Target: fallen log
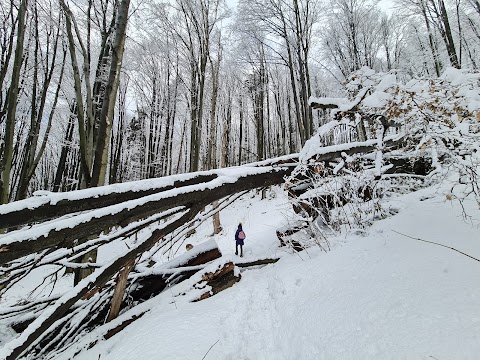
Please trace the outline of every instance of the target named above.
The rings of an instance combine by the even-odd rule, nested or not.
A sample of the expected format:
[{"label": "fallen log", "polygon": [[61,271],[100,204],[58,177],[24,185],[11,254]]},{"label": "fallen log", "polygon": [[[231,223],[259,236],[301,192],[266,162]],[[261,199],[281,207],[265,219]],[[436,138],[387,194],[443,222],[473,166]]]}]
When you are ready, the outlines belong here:
[{"label": "fallen log", "polygon": [[[140,198],[173,189],[208,182],[217,178],[225,169],[174,175],[160,178],[115,184],[63,193],[39,192],[38,196],[0,206],[0,229],[7,229],[27,224],[49,220],[73,213],[100,208]],[[298,161],[298,154],[293,154],[244,165],[242,167],[260,167],[289,165]]]},{"label": "fallen log", "polygon": [[221,257],[222,255],[214,239],[207,242],[196,246],[188,252],[176,258],[171,261],[151,270],[145,274],[134,274],[131,281],[135,281],[135,285],[128,295],[135,301],[146,300],[162,292],[166,287],[180,282],[190,277],[202,268],[197,265],[203,265]]},{"label": "fallen log", "polygon": [[44,221],[63,216],[67,214],[100,208],[136,199],[161,192],[181,187],[193,185],[210,181],[218,177],[218,174],[212,173],[193,173],[189,174],[175,175],[168,177],[138,181],[133,184],[129,182],[104,186],[90,189],[86,189],[63,193],[49,193],[42,195],[0,206],[0,229],[7,229],[13,227],[17,227],[21,225]]},{"label": "fallen log", "polygon": [[265,259],[260,259],[252,261],[246,262],[236,262],[235,265],[241,268],[244,268],[254,266],[258,266],[276,263],[279,259],[280,258],[267,258]]},{"label": "fallen log", "polygon": [[[232,194],[246,190],[283,183],[284,176],[290,173],[292,169],[279,167],[274,169],[269,167],[260,173],[258,168],[253,168],[250,173],[246,171],[241,175],[237,172],[231,175],[226,170],[226,175],[206,183],[182,187],[182,191],[170,190],[138,199],[124,202],[121,208],[114,206],[99,209],[64,220],[60,220],[44,225],[38,225],[39,232],[35,232],[36,226],[24,231],[9,233],[0,238],[0,265],[33,253],[57,246],[65,248],[70,248],[74,246],[77,239],[86,238],[91,235],[101,233],[104,229],[115,226],[125,226],[129,223],[175,207],[183,206],[190,207],[197,204],[203,204],[201,208],[215,201]],[[231,180],[235,174],[238,179]],[[32,233],[36,234],[32,238]]]},{"label": "fallen log", "polygon": [[207,287],[210,289],[203,293],[199,298],[193,301],[200,301],[210,297],[232,286],[236,283],[241,280],[241,276],[238,272],[238,275],[235,274],[235,266],[233,262],[228,262],[216,271],[203,274],[201,281],[196,284],[194,288],[203,289]]}]

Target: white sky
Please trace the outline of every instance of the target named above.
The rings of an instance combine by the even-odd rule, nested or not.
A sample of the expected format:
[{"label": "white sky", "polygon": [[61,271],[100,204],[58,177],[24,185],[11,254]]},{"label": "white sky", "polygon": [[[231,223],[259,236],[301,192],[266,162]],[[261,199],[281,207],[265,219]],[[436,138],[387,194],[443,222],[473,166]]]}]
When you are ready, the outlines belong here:
[{"label": "white sky", "polygon": [[[380,0],[379,2],[379,6],[390,15],[391,15],[393,11],[393,7],[395,4],[395,0]],[[231,8],[233,9],[235,8],[238,1],[239,0],[226,0],[227,5]]]}]

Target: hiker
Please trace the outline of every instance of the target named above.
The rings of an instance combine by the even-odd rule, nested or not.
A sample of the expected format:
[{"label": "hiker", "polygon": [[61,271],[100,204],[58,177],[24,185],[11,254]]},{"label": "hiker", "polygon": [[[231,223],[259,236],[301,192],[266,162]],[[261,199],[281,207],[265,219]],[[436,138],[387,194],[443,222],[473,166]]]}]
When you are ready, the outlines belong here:
[{"label": "hiker", "polygon": [[238,255],[238,248],[240,245],[240,257],[243,257],[243,248],[245,236],[245,234],[242,228],[242,224],[240,222],[239,224],[235,234],[236,246],[236,250],[235,255]]}]

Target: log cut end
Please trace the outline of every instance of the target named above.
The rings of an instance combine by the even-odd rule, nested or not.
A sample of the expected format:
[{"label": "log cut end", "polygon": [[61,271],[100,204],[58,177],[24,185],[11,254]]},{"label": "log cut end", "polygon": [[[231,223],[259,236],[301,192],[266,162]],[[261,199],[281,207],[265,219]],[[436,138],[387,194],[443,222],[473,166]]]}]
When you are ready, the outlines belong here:
[{"label": "log cut end", "polygon": [[224,264],[221,268],[214,272],[207,273],[202,276],[202,281],[197,284],[200,288],[201,287],[209,286],[211,289],[201,295],[198,299],[194,300],[194,302],[203,300],[212,296],[232,286],[236,283],[240,281],[242,275],[235,273],[235,266],[233,262],[229,262]]}]

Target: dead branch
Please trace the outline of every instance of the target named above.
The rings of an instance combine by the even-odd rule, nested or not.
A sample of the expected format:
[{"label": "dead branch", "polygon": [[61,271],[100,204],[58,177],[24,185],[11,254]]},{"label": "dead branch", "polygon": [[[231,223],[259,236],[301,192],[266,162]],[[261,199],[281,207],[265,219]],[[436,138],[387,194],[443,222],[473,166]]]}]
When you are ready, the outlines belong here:
[{"label": "dead branch", "polygon": [[415,240],[423,242],[432,244],[446,248],[452,250],[461,254],[474,260],[478,262],[480,262],[480,259],[476,258],[457,249],[452,247],[435,242],[422,239],[413,237],[399,232],[394,230],[391,230],[394,232],[405,237]]}]

